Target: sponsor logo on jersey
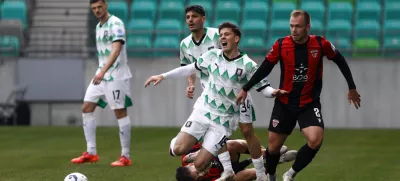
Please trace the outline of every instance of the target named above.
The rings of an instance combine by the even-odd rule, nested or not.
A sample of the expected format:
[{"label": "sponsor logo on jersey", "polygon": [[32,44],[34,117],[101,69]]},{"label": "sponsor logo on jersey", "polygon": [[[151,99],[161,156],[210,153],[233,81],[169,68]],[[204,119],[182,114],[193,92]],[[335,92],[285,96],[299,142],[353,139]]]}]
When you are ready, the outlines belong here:
[{"label": "sponsor logo on jersey", "polygon": [[104,37],[108,38],[108,30],[105,30],[104,33]]}]

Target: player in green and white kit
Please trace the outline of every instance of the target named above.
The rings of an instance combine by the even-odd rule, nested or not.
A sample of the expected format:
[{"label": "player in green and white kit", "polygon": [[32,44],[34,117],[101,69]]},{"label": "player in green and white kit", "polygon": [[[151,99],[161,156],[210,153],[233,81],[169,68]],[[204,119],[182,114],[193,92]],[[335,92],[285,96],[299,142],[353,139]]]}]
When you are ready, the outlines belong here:
[{"label": "player in green and white kit", "polygon": [[130,83],[131,73],[127,63],[127,58],[125,42],[125,30],[123,22],[115,16],[108,13],[107,4],[104,0],[90,0],[91,9],[100,22],[96,25],[96,43],[99,62],[99,66],[95,76],[89,85],[86,92],[82,108],[83,124],[84,132],[87,143],[87,151],[80,156],[71,160],[71,162],[76,163],[95,162],[99,159],[97,154],[96,145],[96,119],[93,113],[97,105],[103,108],[109,103],[112,110],[114,110],[115,115],[118,120],[121,145],[122,149],[121,154],[117,161],[111,163],[111,166],[127,166],[131,165],[131,161],[129,157],[131,136],[131,124],[130,119],[127,113],[127,107],[133,106],[130,96]]},{"label": "player in green and white kit", "polygon": [[[248,105],[241,106],[235,105],[235,96],[241,88],[250,78],[257,68],[257,64],[249,58],[246,54],[239,52],[238,45],[241,35],[241,33],[237,26],[230,23],[223,23],[219,28],[220,35],[219,40],[222,46],[222,50],[218,49],[214,49],[207,52],[200,56],[196,62],[183,67],[178,68],[163,74],[150,77],[145,84],[146,88],[153,81],[155,86],[165,78],[190,76],[196,69],[209,76],[208,81],[201,96],[204,101],[201,106],[195,107],[191,115],[181,129],[181,132],[171,141],[170,150],[172,155],[181,155],[187,153],[190,149],[199,139],[203,138],[202,150],[199,153],[198,158],[195,163],[196,169],[200,172],[204,170],[216,154],[223,165],[224,169],[230,166],[229,153],[226,157],[217,154],[224,151],[226,141],[239,124],[240,113],[242,108],[251,109]],[[263,93],[266,97],[279,96],[287,92],[270,87],[268,81],[264,80],[258,84],[255,88]],[[262,156],[260,160],[255,160],[254,164],[257,170],[261,170],[264,166]],[[232,176],[231,170],[224,170],[220,180],[224,180]],[[262,173],[257,173],[257,180],[267,180],[266,176],[263,171]],[[226,159],[228,159],[229,163],[225,163]]]},{"label": "player in green and white kit", "polygon": [[[214,28],[204,28],[204,23],[206,18],[204,9],[198,5],[192,5],[194,6],[189,6],[185,9],[186,19],[186,23],[189,29],[192,33],[184,39],[182,41],[180,45],[180,55],[181,65],[184,66],[196,62],[201,55],[209,50],[217,48],[221,48],[218,29]],[[249,144],[249,149],[254,163],[258,163],[258,160],[263,160],[261,152],[259,151],[261,146],[259,141],[253,130],[252,122],[256,120],[251,95],[247,101],[247,105],[241,105],[242,107],[242,111],[240,116],[239,127],[240,127],[244,137]],[[187,96],[192,99],[194,95],[194,84],[196,76],[194,74],[188,78]],[[196,73],[203,88],[208,83],[208,75],[200,71]],[[201,106],[205,103],[201,95],[195,103],[194,108]],[[264,167],[255,167],[260,168],[257,173],[264,173]],[[260,175],[258,176],[262,177],[264,176]],[[250,107],[246,108],[246,106]]]}]

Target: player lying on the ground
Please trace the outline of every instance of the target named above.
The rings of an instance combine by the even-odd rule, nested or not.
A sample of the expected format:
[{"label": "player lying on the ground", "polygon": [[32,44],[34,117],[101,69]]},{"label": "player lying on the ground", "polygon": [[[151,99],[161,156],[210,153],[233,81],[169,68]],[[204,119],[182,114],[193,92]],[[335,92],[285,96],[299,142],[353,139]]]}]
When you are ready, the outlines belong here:
[{"label": "player lying on the ground", "polygon": [[[190,150],[189,154],[182,156],[182,166],[176,169],[176,179],[179,181],[213,181],[219,178],[221,173],[224,171],[217,157],[215,157],[213,161],[210,165],[208,170],[198,173],[193,164],[199,152],[201,145],[201,141],[197,145],[193,146],[192,150]],[[248,181],[256,179],[256,170],[253,168],[246,169],[252,162],[251,158],[240,161],[240,154],[249,154],[248,145],[246,141],[239,139],[234,140],[227,140],[227,147],[232,161],[232,165],[233,169],[236,174],[236,181]],[[293,161],[297,154],[297,150],[290,150],[289,152],[287,146],[282,146],[280,153],[280,158],[279,163],[283,163]],[[261,151],[264,156],[266,149],[262,147]]]}]

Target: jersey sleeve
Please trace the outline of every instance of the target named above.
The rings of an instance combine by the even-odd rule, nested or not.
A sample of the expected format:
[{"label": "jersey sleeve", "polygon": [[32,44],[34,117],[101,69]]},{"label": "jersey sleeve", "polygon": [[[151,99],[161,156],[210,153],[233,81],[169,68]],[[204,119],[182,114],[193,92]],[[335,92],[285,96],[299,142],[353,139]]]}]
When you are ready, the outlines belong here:
[{"label": "jersey sleeve", "polygon": [[270,61],[271,63],[275,64],[280,60],[280,56],[279,43],[277,39],[273,45],[270,50],[266,57],[266,60]]},{"label": "jersey sleeve", "polygon": [[122,22],[117,21],[113,23],[111,29],[111,40],[112,42],[117,41],[123,41],[124,44],[126,40],[126,35],[124,26]]},{"label": "jersey sleeve", "polygon": [[[269,86],[270,86],[270,84],[266,76],[265,78],[260,81],[260,82],[253,86],[253,88],[257,90],[259,92],[265,88]],[[257,70],[258,69],[258,65],[254,62],[253,61],[253,66],[251,70],[249,71],[247,76],[250,77],[252,77]]]},{"label": "jersey sleeve", "polygon": [[323,52],[326,57],[330,60],[334,59],[337,53],[336,50],[335,46],[330,42],[323,37],[321,37],[321,41],[323,48]]},{"label": "jersey sleeve", "polygon": [[208,66],[210,65],[211,59],[211,55],[214,54],[213,50],[209,50],[211,51],[208,51],[200,56],[195,63],[195,65],[196,69],[204,73],[208,74]]}]

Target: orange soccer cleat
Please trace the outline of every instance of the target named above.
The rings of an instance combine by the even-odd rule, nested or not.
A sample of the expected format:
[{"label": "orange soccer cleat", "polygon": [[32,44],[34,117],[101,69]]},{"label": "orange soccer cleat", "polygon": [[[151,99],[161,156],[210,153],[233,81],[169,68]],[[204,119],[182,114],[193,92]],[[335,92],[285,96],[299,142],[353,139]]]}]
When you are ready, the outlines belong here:
[{"label": "orange soccer cleat", "polygon": [[97,154],[95,155],[91,155],[87,152],[82,152],[84,153],[80,156],[76,158],[74,158],[70,161],[75,164],[90,163],[94,163],[98,161],[99,159],[98,155]]},{"label": "orange soccer cleat", "polygon": [[124,156],[120,156],[117,161],[112,162],[111,165],[111,166],[115,167],[130,166],[131,164],[131,160],[127,158]]}]

